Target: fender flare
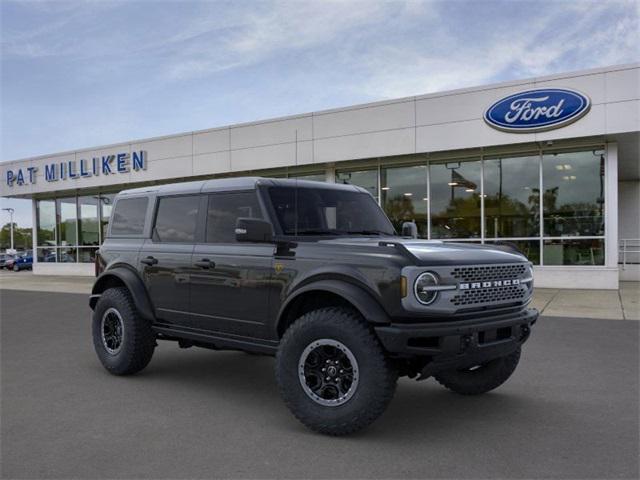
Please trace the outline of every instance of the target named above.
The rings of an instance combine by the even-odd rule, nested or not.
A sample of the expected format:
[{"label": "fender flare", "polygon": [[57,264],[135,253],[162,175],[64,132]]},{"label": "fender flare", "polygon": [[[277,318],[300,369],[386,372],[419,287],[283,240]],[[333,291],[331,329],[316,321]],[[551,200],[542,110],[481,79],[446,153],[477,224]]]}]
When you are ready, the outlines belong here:
[{"label": "fender flare", "polygon": [[378,324],[389,324],[391,321],[389,316],[377,300],[363,288],[343,280],[329,279],[316,281],[306,284],[293,292],[282,306],[278,314],[277,329],[279,331],[282,324],[286,319],[288,310],[301,295],[314,291],[322,291],[331,293],[343,298],[355,307],[361,314],[367,322]]},{"label": "fender flare", "polygon": [[93,310],[97,302],[104,290],[110,279],[116,278],[123,283],[130,292],[135,305],[141,316],[147,320],[154,321],[155,319],[151,302],[148,296],[144,283],[137,273],[126,267],[114,267],[102,273],[97,279],[92,289],[89,304]]}]

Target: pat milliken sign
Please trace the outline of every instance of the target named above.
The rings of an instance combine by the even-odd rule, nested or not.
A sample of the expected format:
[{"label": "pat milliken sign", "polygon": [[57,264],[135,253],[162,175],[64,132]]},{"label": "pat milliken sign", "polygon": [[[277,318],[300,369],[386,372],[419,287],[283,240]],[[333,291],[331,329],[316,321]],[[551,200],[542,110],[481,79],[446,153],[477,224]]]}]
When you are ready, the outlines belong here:
[{"label": "pat milliken sign", "polygon": [[147,162],[147,153],[143,150],[127,153],[119,153],[84,159],[48,163],[39,167],[33,166],[7,170],[4,175],[6,183],[9,187],[35,184],[38,177],[38,170],[43,169],[41,176],[48,182],[53,182],[71,180],[79,180],[90,177],[115,175],[146,170]]},{"label": "pat milliken sign", "polygon": [[572,89],[545,88],[523,91],[498,100],[485,111],[484,120],[491,127],[502,131],[514,133],[530,133],[560,128],[578,120],[589,111],[591,104],[589,97],[582,93]]}]

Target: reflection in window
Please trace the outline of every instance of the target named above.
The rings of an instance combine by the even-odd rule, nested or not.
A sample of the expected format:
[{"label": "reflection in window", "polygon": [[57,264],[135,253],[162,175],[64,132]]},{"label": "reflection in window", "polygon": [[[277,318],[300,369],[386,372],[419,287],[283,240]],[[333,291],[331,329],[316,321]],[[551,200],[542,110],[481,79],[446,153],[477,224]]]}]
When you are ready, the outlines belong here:
[{"label": "reflection in window", "polygon": [[362,171],[336,172],[336,183],[349,184],[355,185],[366,189],[378,200],[378,170],[364,170]]},{"label": "reflection in window", "polygon": [[98,198],[95,196],[78,197],[79,215],[79,245],[94,246],[99,245],[99,239]]},{"label": "reflection in window", "polygon": [[58,233],[59,231],[58,245],[62,246],[73,245],[77,245],[77,216],[76,197],[72,198],[65,198],[56,200],[57,204],[59,218],[58,219]]},{"label": "reflection in window", "polygon": [[43,248],[37,248],[37,261],[41,263],[44,262],[49,263],[53,263],[57,261],[56,254],[56,249],[52,247],[45,247]]},{"label": "reflection in window", "polygon": [[530,237],[539,235],[540,206],[539,201],[539,155],[522,157],[486,159],[484,165],[485,234],[487,238],[510,237]]},{"label": "reflection in window", "polygon": [[51,200],[41,200],[37,202],[37,245],[45,246],[49,245],[53,247],[56,243],[56,210],[55,201]]},{"label": "reflection in window", "polygon": [[604,239],[568,239],[548,240],[544,240],[544,265],[604,265]]},{"label": "reflection in window", "polygon": [[284,235],[332,235],[347,234],[378,235],[392,235],[394,231],[389,221],[373,198],[366,193],[348,190],[319,188],[313,189],[299,189],[292,187],[272,187],[267,190],[281,230]]},{"label": "reflection in window", "polygon": [[78,249],[78,262],[83,263],[93,263],[95,260],[95,255],[98,247],[85,247]]},{"label": "reflection in window", "polygon": [[101,211],[101,237],[103,241],[106,236],[107,229],[110,216],[112,211],[115,194],[108,194],[104,195],[100,195]]},{"label": "reflection in window", "polygon": [[430,177],[432,238],[476,238],[481,236],[480,219],[480,202],[480,160],[473,161],[444,163],[430,165]]},{"label": "reflection in window", "polygon": [[110,231],[111,235],[139,235],[143,233],[148,204],[148,197],[137,197],[133,198],[122,198],[118,200],[114,213]]},{"label": "reflection in window", "polygon": [[262,212],[255,192],[240,192],[238,193],[227,193],[213,194],[209,196],[208,204],[206,234],[206,243],[236,243],[235,229],[238,218],[262,218]]},{"label": "reflection in window", "polygon": [[198,210],[200,199],[199,195],[191,195],[187,196],[166,197],[159,200],[154,231],[154,239],[162,242],[185,243],[194,241],[195,237]]},{"label": "reflection in window", "polygon": [[78,249],[74,248],[63,247],[57,249],[57,262],[62,263],[73,263],[77,261],[77,256],[76,258],[77,250]]},{"label": "reflection in window", "polygon": [[599,151],[547,154],[543,155],[543,200],[544,236],[595,236],[604,235],[604,155]]},{"label": "reflection in window", "polygon": [[406,222],[414,222],[418,229],[418,236],[424,238],[428,237],[427,214],[429,203],[427,185],[427,167],[422,165],[408,167],[390,168],[382,170],[381,175],[382,205],[387,215],[393,224],[397,232],[402,232],[402,225]]}]

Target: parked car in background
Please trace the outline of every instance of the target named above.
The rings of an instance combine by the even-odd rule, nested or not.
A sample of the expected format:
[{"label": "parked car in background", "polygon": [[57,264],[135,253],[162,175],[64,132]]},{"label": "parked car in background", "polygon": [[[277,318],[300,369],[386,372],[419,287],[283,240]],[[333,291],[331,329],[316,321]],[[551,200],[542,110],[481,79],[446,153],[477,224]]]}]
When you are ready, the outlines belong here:
[{"label": "parked car in background", "polygon": [[6,264],[6,268],[11,269],[15,272],[22,270],[28,270],[32,269],[33,265],[33,255],[31,251],[20,254],[16,257]]},{"label": "parked car in background", "polygon": [[9,262],[13,260],[14,259],[14,255],[10,254],[0,254],[0,269],[8,268],[7,267],[7,262]]}]

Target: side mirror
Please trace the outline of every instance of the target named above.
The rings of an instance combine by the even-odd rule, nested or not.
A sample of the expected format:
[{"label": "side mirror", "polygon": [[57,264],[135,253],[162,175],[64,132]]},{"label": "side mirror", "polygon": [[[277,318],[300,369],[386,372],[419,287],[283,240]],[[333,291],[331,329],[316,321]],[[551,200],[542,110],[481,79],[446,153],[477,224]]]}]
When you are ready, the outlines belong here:
[{"label": "side mirror", "polygon": [[402,236],[404,237],[417,238],[418,236],[418,232],[417,225],[413,222],[403,222],[402,227]]},{"label": "side mirror", "polygon": [[261,219],[251,218],[238,218],[236,224],[235,230],[236,240],[239,242],[270,243],[273,239],[273,233],[271,224],[267,221]]}]

